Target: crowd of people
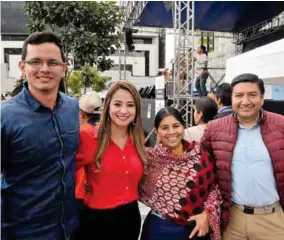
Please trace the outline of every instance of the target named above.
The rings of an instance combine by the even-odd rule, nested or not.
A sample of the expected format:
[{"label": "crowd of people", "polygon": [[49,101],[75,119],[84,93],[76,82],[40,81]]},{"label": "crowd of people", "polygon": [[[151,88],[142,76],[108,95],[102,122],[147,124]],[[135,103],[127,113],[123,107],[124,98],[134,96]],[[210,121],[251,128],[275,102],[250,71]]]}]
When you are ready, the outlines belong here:
[{"label": "crowd of people", "polygon": [[[265,89],[263,81],[253,74],[242,74],[233,79],[231,84],[223,83],[212,93],[197,100],[194,107],[195,127],[187,128],[180,112],[172,107],[162,108],[155,116],[154,125],[157,138],[155,147],[145,147],[140,96],[134,85],[127,81],[117,81],[109,90],[103,102],[95,91],[82,96],[79,101],[59,91],[60,82],[67,68],[59,37],[51,31],[31,34],[24,42],[21,61],[19,67],[26,80],[21,91],[11,99],[1,103],[1,162],[2,166],[1,203],[1,238],[7,240],[79,239],[172,240],[284,240],[284,116],[262,110]],[[141,218],[138,205],[139,200],[151,208],[141,228]],[[199,82],[201,90],[204,82],[200,77]]]}]

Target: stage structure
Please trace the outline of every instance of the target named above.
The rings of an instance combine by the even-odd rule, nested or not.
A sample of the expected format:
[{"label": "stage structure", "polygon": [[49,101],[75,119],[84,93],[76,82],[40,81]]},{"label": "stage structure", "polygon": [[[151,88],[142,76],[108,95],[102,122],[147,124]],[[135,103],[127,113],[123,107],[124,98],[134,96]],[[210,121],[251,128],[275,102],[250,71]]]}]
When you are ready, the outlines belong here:
[{"label": "stage structure", "polygon": [[[174,74],[172,79],[173,85],[173,95],[168,97],[173,100],[173,106],[178,109],[183,115],[185,122],[191,126],[193,125],[193,115],[192,113],[194,97],[193,96],[193,87],[191,87],[189,93],[189,86],[192,82],[188,79],[194,79],[194,61],[188,61],[193,57],[194,43],[194,1],[173,1],[173,9],[174,36],[175,51]],[[182,23],[181,19],[185,13],[186,18]]]},{"label": "stage structure", "polygon": [[[173,1],[171,4],[173,14],[174,32],[175,55],[174,59],[173,78],[166,83],[173,89],[171,94],[168,95],[168,99],[173,100],[173,106],[180,110],[183,115],[185,121],[189,126],[193,126],[193,114],[190,113],[193,108],[193,103],[194,99],[193,94],[193,87],[190,93],[188,85],[192,83],[188,80],[194,78],[194,61],[188,61],[193,56],[195,31],[194,26],[194,1]],[[131,29],[143,11],[148,1],[132,1],[126,2],[120,2],[124,12],[125,22],[124,29]],[[120,55],[120,64],[125,63],[125,56]],[[125,79],[125,74],[121,69],[120,72],[121,79]],[[182,22],[182,16],[186,16],[186,20]],[[186,80],[181,78],[182,75],[186,76]]]},{"label": "stage structure", "polygon": [[[121,1],[119,3],[121,7],[123,12],[123,16],[124,20],[122,28],[124,37],[123,36],[124,41],[124,45],[123,54],[122,53],[122,49],[119,49],[119,72],[120,80],[127,80],[126,77],[126,57],[128,50],[126,42],[126,30],[132,28],[135,22],[141,14],[148,1]],[[123,70],[122,68],[123,65]]]},{"label": "stage structure", "polygon": [[236,36],[237,44],[241,44],[267,35],[279,30],[284,29],[284,11],[283,13],[277,16],[259,23],[255,25],[248,27],[236,34]]},{"label": "stage structure", "polygon": [[[192,92],[188,92],[189,79],[194,79],[194,62],[188,60],[193,56],[194,44],[193,40],[196,33],[195,29],[210,31],[229,32],[234,33],[236,45],[236,54],[241,53],[242,42],[256,37],[260,37],[264,34],[277,30],[277,27],[269,28],[267,24],[271,23],[271,26],[275,26],[275,20],[273,24],[271,19],[281,14],[284,10],[284,2],[273,2],[269,1],[263,2],[247,2],[243,1],[237,2],[226,1],[222,2],[212,1],[173,1],[169,2],[163,1],[135,1],[123,2],[119,4],[123,7],[125,18],[124,29],[130,29],[134,26],[160,27],[165,28],[173,28],[174,32],[175,48],[174,70],[172,79],[173,89],[172,93],[168,93],[168,97],[173,100],[173,105],[181,111],[187,124],[193,125],[191,110],[195,99]],[[183,73],[187,78],[180,78]],[[264,32],[265,27],[270,30]],[[258,9],[256,14],[255,9]]]}]

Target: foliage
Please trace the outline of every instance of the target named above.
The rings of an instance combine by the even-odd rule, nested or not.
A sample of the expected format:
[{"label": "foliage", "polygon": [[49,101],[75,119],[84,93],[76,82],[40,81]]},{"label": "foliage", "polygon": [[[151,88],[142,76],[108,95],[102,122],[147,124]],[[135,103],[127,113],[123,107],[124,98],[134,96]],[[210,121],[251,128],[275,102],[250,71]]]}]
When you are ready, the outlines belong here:
[{"label": "foliage", "polygon": [[109,69],[113,66],[113,62],[108,56],[114,53],[120,45],[121,35],[122,12],[115,2],[107,1],[27,1],[25,4],[25,12],[29,19],[28,27],[31,32],[50,30],[57,32],[61,37],[63,45],[63,51],[68,62],[69,70],[66,76],[67,80],[73,69],[73,67],[84,66],[87,68],[95,64],[99,70],[104,71]]},{"label": "foliage", "polygon": [[90,67],[86,69],[85,67],[82,67],[81,70],[77,70],[72,72],[72,73],[68,79],[68,85],[74,95],[80,95],[83,87],[85,88],[85,93],[87,88],[91,87],[94,91],[99,92],[107,88],[106,86],[106,82],[110,81],[112,77],[105,77],[101,76],[99,72],[97,71],[95,67]]}]

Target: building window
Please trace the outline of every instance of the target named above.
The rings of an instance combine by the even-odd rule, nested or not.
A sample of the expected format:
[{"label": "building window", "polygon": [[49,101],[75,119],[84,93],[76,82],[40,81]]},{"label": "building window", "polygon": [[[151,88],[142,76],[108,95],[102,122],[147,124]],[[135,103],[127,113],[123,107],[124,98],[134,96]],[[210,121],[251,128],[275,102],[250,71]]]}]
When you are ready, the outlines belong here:
[{"label": "building window", "polygon": [[[130,75],[133,76],[133,69],[132,65],[128,64],[126,66],[126,71],[128,71],[132,74]],[[118,71],[119,69],[119,64],[114,64],[112,68],[111,69],[111,70],[115,70]],[[124,71],[124,66],[125,65],[121,64],[121,71]]]},{"label": "building window", "polygon": [[8,70],[10,70],[9,55],[21,55],[22,53],[22,49],[20,48],[4,48],[4,63],[7,63],[8,67]]},{"label": "building window", "polygon": [[25,39],[29,36],[27,35],[2,35],[2,41],[25,41]]},{"label": "building window", "polygon": [[206,46],[208,53],[214,51],[214,32],[201,31],[201,36],[199,42],[200,45],[202,45]]},{"label": "building window", "polygon": [[152,44],[152,38],[137,37],[133,37],[132,40],[133,38],[133,43],[136,44]]},{"label": "building window", "polygon": [[149,54],[150,52],[149,51],[145,51],[145,76],[149,76],[150,74],[149,75],[150,69],[150,63]]}]

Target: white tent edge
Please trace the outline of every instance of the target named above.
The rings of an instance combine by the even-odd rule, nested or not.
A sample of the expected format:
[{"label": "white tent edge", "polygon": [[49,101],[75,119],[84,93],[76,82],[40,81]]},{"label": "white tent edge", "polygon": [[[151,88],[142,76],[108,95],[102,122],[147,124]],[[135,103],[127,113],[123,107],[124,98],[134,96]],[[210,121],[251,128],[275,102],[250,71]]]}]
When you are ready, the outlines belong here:
[{"label": "white tent edge", "polygon": [[227,59],[226,64],[226,73],[224,81],[230,83],[233,79],[235,77],[243,73],[252,73],[258,75],[262,79],[266,85],[284,85],[284,39],[282,39],[263,46],[242,54]]}]

